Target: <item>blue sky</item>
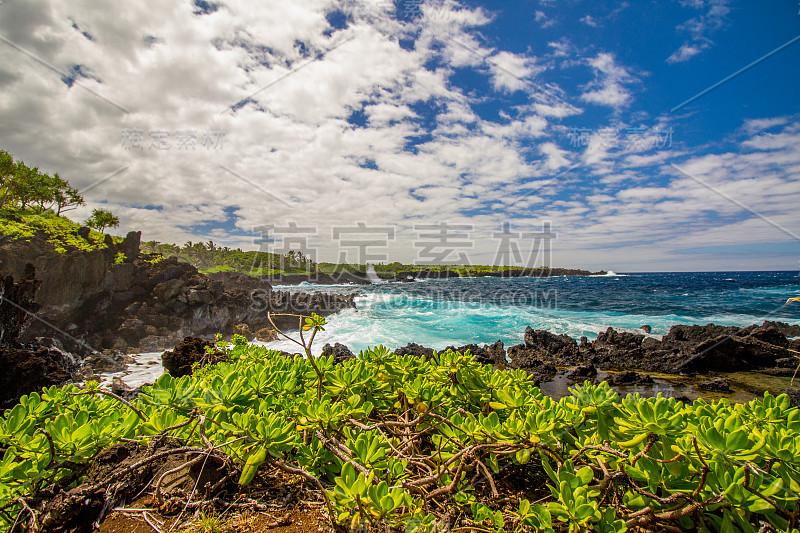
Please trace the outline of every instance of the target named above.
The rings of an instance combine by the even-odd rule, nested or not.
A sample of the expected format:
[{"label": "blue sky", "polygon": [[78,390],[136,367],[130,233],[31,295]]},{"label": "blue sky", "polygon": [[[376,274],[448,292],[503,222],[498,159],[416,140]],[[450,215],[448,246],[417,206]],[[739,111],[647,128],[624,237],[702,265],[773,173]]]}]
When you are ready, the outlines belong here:
[{"label": "blue sky", "polygon": [[[800,29],[799,5],[794,0],[765,3],[700,0],[637,2],[534,0],[491,2],[443,0],[310,0],[302,2],[239,0],[161,2],[146,0],[118,12],[98,9],[94,1],[8,0],[0,6],[0,146],[28,162],[59,173],[86,191],[87,205],[77,220],[102,203],[121,215],[120,232],[141,228],[144,238],[173,242],[212,240],[223,245],[258,248],[260,234],[272,225],[269,248],[278,251],[304,243],[318,259],[360,261],[365,252],[386,261],[423,262],[433,243],[424,226],[455,227],[448,259],[483,264],[495,261],[503,223],[521,235],[520,249],[532,248],[531,234],[549,222],[554,233],[550,264],[622,271],[800,269],[800,122]],[[769,56],[700,97],[687,101],[771,52]],[[290,221],[306,230],[287,234]]]}]

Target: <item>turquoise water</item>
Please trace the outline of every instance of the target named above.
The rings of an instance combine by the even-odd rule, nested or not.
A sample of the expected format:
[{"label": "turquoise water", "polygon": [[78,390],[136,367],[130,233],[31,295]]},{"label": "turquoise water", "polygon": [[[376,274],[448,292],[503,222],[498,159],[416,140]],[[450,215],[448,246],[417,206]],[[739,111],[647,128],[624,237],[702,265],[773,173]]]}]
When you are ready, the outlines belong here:
[{"label": "turquoise water", "polygon": [[[318,353],[324,344],[337,342],[347,345],[355,352],[380,344],[395,348],[413,342],[438,349],[451,345],[482,344],[502,340],[507,346],[521,343],[526,326],[591,339],[609,327],[632,331],[645,324],[652,326],[652,336],[661,337],[675,324],[705,324],[711,322],[723,325],[743,326],[768,320],[778,320],[795,324],[800,323],[800,304],[792,304],[779,311],[787,298],[800,295],[800,278],[797,272],[723,272],[719,273],[636,273],[601,276],[544,278],[461,278],[359,286],[345,285],[329,286],[301,285],[274,289],[296,292],[358,293],[357,308],[328,317],[328,327],[314,339],[314,352]],[[277,349],[296,350],[297,346],[284,340],[266,344]]]}]

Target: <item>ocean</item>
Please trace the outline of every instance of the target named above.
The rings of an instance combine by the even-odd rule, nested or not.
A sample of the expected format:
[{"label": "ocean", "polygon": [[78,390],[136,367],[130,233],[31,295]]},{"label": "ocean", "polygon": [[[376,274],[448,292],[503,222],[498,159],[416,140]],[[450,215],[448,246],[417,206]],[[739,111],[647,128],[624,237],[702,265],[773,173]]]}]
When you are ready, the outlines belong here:
[{"label": "ocean", "polygon": [[[577,338],[585,336],[591,340],[609,327],[626,331],[639,331],[644,324],[651,326],[651,335],[661,337],[675,324],[714,324],[740,326],[771,320],[800,324],[800,304],[792,303],[781,310],[788,297],[800,296],[800,273],[792,271],[769,272],[611,273],[605,276],[586,276],[539,278],[449,278],[400,283],[383,283],[364,286],[345,285],[321,286],[306,283],[296,286],[276,286],[275,290],[302,292],[357,293],[356,308],[328,317],[325,331],[317,334],[312,352],[319,353],[325,344],[338,342],[347,345],[355,354],[368,347],[382,344],[393,349],[412,342],[437,349],[468,344],[486,344],[501,340],[508,346],[521,343],[527,326]],[[261,343],[272,348],[295,351],[298,347],[287,340]]]}]

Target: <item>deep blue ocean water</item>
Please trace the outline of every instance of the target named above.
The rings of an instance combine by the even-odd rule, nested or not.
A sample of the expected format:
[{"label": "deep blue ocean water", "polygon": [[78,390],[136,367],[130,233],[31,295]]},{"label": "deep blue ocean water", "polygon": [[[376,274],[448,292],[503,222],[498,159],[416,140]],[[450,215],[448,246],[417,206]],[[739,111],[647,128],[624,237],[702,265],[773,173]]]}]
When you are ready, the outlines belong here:
[{"label": "deep blue ocean water", "polygon": [[[306,284],[290,287],[274,287],[278,290],[361,294],[356,300],[357,310],[350,310],[328,317],[328,327],[315,339],[315,353],[326,343],[341,342],[357,352],[367,347],[382,344],[394,348],[413,342],[438,349],[451,345],[482,344],[502,340],[507,346],[521,343],[526,326],[592,339],[609,327],[633,332],[645,324],[652,326],[652,336],[661,337],[675,324],[715,324],[741,326],[773,320],[800,324],[800,303],[790,304],[780,311],[787,298],[800,295],[800,274],[793,272],[633,273],[602,276],[535,278],[461,278],[355,286],[351,285],[321,286]],[[296,345],[279,341],[267,344],[278,349],[297,349]]]}]

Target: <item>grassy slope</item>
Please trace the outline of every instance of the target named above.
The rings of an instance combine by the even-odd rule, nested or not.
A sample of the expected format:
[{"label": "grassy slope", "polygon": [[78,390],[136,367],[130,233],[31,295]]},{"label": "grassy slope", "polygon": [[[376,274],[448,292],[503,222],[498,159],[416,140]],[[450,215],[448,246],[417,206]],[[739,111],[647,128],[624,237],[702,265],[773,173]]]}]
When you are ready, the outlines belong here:
[{"label": "grassy slope", "polygon": [[[51,210],[40,213],[31,210],[7,209],[0,210],[0,232],[6,239],[17,240],[30,240],[40,233],[46,236],[47,241],[52,244],[57,252],[66,253],[69,249],[87,251],[106,248],[105,235],[93,230],[90,233],[88,242],[78,235],[78,230],[81,226],[65,217],[55,215]],[[115,242],[122,242],[120,237],[112,237]]]}]

